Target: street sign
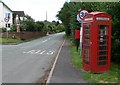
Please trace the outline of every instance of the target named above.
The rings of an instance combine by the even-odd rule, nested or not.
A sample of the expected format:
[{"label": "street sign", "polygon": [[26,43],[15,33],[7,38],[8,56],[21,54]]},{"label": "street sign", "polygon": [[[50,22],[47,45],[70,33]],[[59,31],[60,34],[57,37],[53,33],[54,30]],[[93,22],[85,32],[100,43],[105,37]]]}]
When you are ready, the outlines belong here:
[{"label": "street sign", "polygon": [[83,19],[83,18],[87,13],[88,15],[88,11],[86,10],[80,10],[78,14],[79,14],[79,17],[82,21]]},{"label": "street sign", "polygon": [[9,18],[4,18],[5,23],[6,22],[9,22]]},{"label": "street sign", "polygon": [[82,21],[79,16],[79,14],[77,14],[77,21],[79,21],[79,23],[82,23]]},{"label": "street sign", "polygon": [[86,14],[88,14],[88,11],[86,10],[80,10],[77,15],[77,22],[78,20],[80,24],[81,22],[80,35],[80,54],[82,54],[82,40],[83,28],[83,19]]}]

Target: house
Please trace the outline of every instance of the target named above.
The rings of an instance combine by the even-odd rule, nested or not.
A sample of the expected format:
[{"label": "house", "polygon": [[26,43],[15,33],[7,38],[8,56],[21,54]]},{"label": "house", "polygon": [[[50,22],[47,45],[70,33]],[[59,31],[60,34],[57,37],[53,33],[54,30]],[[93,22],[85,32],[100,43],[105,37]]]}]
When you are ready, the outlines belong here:
[{"label": "house", "polygon": [[10,28],[13,24],[13,11],[1,0],[0,1],[0,28],[9,28],[10,31]]},{"label": "house", "polygon": [[24,11],[13,11],[13,24],[16,24],[16,17],[17,15],[20,21],[21,21],[25,20],[24,19],[25,14]]}]

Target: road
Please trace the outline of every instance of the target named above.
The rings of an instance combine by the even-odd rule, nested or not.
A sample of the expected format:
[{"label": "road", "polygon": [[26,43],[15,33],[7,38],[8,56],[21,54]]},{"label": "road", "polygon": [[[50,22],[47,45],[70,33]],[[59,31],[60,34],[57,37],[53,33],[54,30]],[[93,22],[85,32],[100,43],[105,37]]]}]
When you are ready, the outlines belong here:
[{"label": "road", "polygon": [[41,79],[43,75],[44,76],[46,71],[49,67],[50,66],[52,61],[56,56],[59,49],[64,39],[64,37],[63,39],[64,33],[56,33],[58,34],[54,34],[44,37],[28,42],[19,44],[20,45],[2,45],[2,82],[5,83],[38,83],[39,79]]}]

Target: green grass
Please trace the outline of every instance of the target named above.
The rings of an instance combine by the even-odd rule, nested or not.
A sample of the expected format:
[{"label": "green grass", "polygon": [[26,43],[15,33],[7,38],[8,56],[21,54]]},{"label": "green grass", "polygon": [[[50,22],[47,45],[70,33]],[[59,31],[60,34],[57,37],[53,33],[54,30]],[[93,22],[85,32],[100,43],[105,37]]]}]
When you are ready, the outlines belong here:
[{"label": "green grass", "polygon": [[69,39],[69,36],[65,35],[64,34],[64,39]]},{"label": "green grass", "polygon": [[112,63],[111,66],[110,70],[111,71],[100,74],[95,74],[88,72],[85,74],[84,75],[84,79],[91,83],[118,83],[118,74],[119,76],[118,72],[119,74],[118,66]]},{"label": "green grass", "polygon": [[[102,83],[118,83],[118,78],[120,75],[119,76],[120,72],[120,69],[118,69],[118,65],[111,63],[111,67],[109,72],[107,72],[100,74],[96,74],[89,72],[85,72],[85,75],[84,73],[83,78],[87,81],[89,82],[87,83],[95,83],[95,85],[98,84],[96,85],[100,85]],[[80,56],[80,52],[78,52],[80,51],[76,52],[76,47],[72,45],[70,46],[71,60],[74,66],[80,69],[84,69],[82,67],[82,58]]]},{"label": "green grass", "polygon": [[0,38],[0,43],[14,43],[23,42],[23,40],[19,39],[6,38]]},{"label": "green grass", "polygon": [[80,55],[80,51],[79,49],[77,53],[76,48],[76,47],[72,45],[70,47],[71,58],[73,65],[77,68],[82,68],[82,60]]}]

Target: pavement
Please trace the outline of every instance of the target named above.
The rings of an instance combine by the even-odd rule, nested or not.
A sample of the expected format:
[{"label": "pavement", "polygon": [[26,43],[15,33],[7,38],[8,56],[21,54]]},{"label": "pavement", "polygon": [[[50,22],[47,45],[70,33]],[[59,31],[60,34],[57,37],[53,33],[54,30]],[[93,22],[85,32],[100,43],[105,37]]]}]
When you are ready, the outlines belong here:
[{"label": "pavement", "polygon": [[51,77],[48,78],[51,78],[47,80],[50,80],[47,82],[52,84],[53,83],[86,83],[83,79],[83,77],[82,77],[84,73],[83,71],[82,73],[82,71],[75,68],[73,66],[70,59],[70,41],[68,40],[66,40],[62,47],[59,55],[55,66]]}]

